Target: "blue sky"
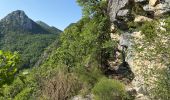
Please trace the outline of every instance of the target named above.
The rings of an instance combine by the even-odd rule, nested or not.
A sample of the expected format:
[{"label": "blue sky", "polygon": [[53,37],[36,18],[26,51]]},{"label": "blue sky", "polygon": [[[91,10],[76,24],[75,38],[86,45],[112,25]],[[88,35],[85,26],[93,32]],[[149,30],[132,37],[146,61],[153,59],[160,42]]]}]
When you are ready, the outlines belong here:
[{"label": "blue sky", "polygon": [[16,10],[21,10],[25,11],[25,12],[29,17],[35,21],[40,20],[50,25],[50,26],[54,26],[62,30],[66,27],[71,23],[78,21],[81,17],[82,16],[81,9],[76,2],[76,0],[0,0],[0,19],[1,19],[7,15],[9,13]]}]

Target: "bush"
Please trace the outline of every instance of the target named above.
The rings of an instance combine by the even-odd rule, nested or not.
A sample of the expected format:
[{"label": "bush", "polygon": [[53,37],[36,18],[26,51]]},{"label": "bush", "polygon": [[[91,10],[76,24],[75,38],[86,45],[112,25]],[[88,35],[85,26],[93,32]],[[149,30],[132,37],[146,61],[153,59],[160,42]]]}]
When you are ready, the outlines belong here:
[{"label": "bush", "polygon": [[18,69],[19,60],[19,56],[17,52],[12,53],[10,52],[5,52],[0,50],[0,88],[5,84],[11,84],[13,82],[14,78],[15,75]]},{"label": "bush", "polygon": [[50,100],[66,100],[77,94],[80,89],[80,83],[77,78],[73,73],[64,73],[66,72],[59,70],[61,71],[56,72],[56,75],[49,79],[43,81],[43,83],[41,87],[41,93],[40,97],[41,99]]},{"label": "bush", "polygon": [[24,88],[24,90],[23,90],[17,95],[16,95],[14,100],[29,100],[32,92],[32,89],[30,88]]},{"label": "bush", "polygon": [[3,88],[3,96],[7,98],[14,98],[17,94],[21,92],[21,90],[25,87],[23,82],[18,78],[16,79],[15,79],[13,83],[10,85],[4,85]]},{"label": "bush", "polygon": [[127,96],[126,91],[125,93],[125,88],[124,84],[123,84],[120,82],[116,80],[104,78],[102,78],[94,87],[92,91],[95,96],[95,100],[124,100]]},{"label": "bush", "polygon": [[145,39],[150,42],[152,41],[152,43],[157,36],[156,29],[157,23],[153,21],[151,22],[144,22],[142,26],[139,28],[144,36],[145,36]]}]

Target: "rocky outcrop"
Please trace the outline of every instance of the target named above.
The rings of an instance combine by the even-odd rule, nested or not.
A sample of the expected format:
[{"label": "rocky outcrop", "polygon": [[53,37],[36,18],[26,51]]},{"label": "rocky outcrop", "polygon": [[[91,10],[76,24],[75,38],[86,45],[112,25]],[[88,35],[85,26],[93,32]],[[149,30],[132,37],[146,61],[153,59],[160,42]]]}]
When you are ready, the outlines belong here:
[{"label": "rocky outcrop", "polygon": [[160,16],[165,13],[170,12],[170,0],[149,0],[149,4],[146,5],[142,8],[146,11],[153,11],[154,12],[154,16]]},{"label": "rocky outcrop", "polygon": [[[133,38],[141,40],[143,37],[140,30],[137,31],[132,29],[130,30],[128,26],[128,22],[130,22],[141,23],[147,21],[151,21],[155,19],[153,18],[159,17],[169,12],[170,12],[170,0],[109,0],[108,10],[110,17],[110,19],[112,23],[110,36],[113,41],[120,41],[117,46],[118,50],[123,50],[122,48],[126,46],[127,48],[126,55],[126,59],[124,60],[128,63],[126,65],[129,65],[130,68],[129,69],[126,69],[125,66],[119,62],[119,64],[117,64],[117,60],[113,61],[109,61],[110,65],[111,66],[116,69],[115,73],[116,72],[118,68],[121,74],[121,71],[123,76],[124,74],[122,73],[126,73],[127,72],[122,72],[125,71],[120,67],[125,68],[126,71],[130,69],[132,72],[130,73],[134,73],[135,77],[134,79],[132,75],[131,78],[134,80],[128,84],[132,86],[127,90],[131,92],[129,93],[134,93],[136,97],[136,100],[149,100],[146,94],[146,90],[144,86],[144,79],[142,75],[141,74],[141,69],[138,65],[137,67],[138,64],[134,64],[134,60],[135,56],[139,56],[139,55],[134,53],[136,52],[134,51],[132,46],[134,41],[133,42]],[[167,30],[163,27],[164,23],[163,21],[160,23],[159,30],[164,31],[166,31]],[[119,33],[118,35],[115,31],[117,27],[119,31]],[[144,60],[142,61],[145,62],[148,64],[148,62]],[[139,11],[144,11],[141,13],[139,13]],[[140,41],[136,41],[139,42],[140,45]],[[116,62],[116,64],[114,63],[112,62]],[[136,60],[135,63],[137,62]],[[136,90],[136,95],[135,93]]]},{"label": "rocky outcrop", "polygon": [[9,14],[4,18],[0,21],[4,23],[3,25],[5,25],[2,27],[6,27],[7,25],[11,25],[16,26],[16,24],[19,28],[21,26],[25,29],[32,29],[33,27],[33,21],[30,19],[28,17],[25,13],[24,11],[19,10],[15,11]]},{"label": "rocky outcrop", "polygon": [[128,9],[124,10],[121,9],[125,8],[126,4],[127,6],[129,2],[129,0],[109,0],[109,9],[108,7],[110,17],[111,19],[111,21],[116,21],[116,18],[119,16],[123,16],[127,15],[128,11]]}]

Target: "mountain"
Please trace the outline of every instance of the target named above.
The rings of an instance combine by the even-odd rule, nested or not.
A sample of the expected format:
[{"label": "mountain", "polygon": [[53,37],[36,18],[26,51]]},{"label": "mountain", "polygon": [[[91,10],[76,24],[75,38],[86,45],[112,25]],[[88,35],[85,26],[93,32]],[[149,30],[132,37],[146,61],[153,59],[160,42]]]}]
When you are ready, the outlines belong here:
[{"label": "mountain", "polygon": [[50,26],[47,24],[41,21],[36,21],[36,23],[45,29],[52,33],[57,33],[55,34],[62,32],[62,31],[55,27],[51,26]]},{"label": "mountain", "polygon": [[51,31],[53,28],[54,27],[50,27],[50,30],[41,25],[38,24],[31,19],[26,15],[24,11],[20,10],[16,10],[18,11],[13,11],[13,12],[7,15],[7,16],[0,20],[0,49],[7,51],[13,51],[11,52],[18,51],[21,56],[21,68],[28,68],[33,66],[36,62],[41,54],[45,49],[47,47],[59,37],[59,33],[62,31],[56,28],[55,29],[57,30]]},{"label": "mountain", "polygon": [[76,23],[72,23],[68,25],[65,29],[67,29],[74,25],[76,25]]},{"label": "mountain", "polygon": [[26,31],[34,33],[48,33],[48,31],[44,29],[39,25],[27,16],[24,11],[18,10],[16,11],[14,11],[6,16],[5,18],[1,19],[0,24],[0,29],[3,30],[8,30],[13,31],[17,30],[20,31],[18,30],[22,31]]}]

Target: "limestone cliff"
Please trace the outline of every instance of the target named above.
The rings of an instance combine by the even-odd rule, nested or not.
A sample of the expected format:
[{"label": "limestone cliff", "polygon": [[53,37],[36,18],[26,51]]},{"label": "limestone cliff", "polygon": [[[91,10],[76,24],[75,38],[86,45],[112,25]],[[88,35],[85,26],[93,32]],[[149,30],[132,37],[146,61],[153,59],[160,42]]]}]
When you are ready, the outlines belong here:
[{"label": "limestone cliff", "polygon": [[[141,31],[136,29],[137,26],[135,25],[132,27],[129,26],[129,23],[141,23],[147,21],[152,21],[156,19],[162,19],[154,25],[156,25],[157,29],[162,31],[166,31],[166,29],[162,27],[165,25],[163,18],[163,15],[169,14],[170,10],[170,0],[109,0],[108,9],[108,11],[112,25],[111,26],[111,31],[112,33],[110,34],[111,38],[115,41],[116,40],[121,42],[118,43],[118,47],[121,51],[124,46],[127,46],[126,55],[126,60],[135,76],[135,77],[131,83],[127,84],[127,90],[131,91],[133,90],[137,91],[136,98],[136,100],[149,100],[146,94],[145,88],[144,85],[144,78],[142,75],[144,68],[149,70],[149,67],[157,66],[158,67],[163,66],[165,66],[160,63],[156,63],[159,61],[151,62],[146,59],[139,58],[143,56],[149,51],[145,50],[144,52],[138,53],[137,53],[133,47],[134,44],[139,44],[136,46],[140,46],[147,45],[142,42],[143,36],[141,33]],[[120,30],[116,33],[115,30]],[[167,42],[167,39],[162,40]],[[148,67],[146,67],[142,68],[144,65]],[[147,46],[146,48],[152,48]],[[114,67],[113,65],[110,66]],[[121,35],[118,34],[122,33],[121,34]]]}]

